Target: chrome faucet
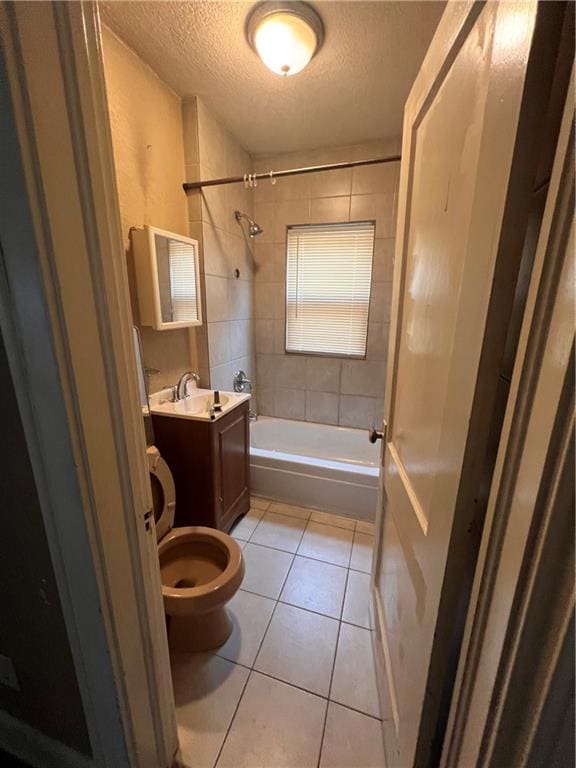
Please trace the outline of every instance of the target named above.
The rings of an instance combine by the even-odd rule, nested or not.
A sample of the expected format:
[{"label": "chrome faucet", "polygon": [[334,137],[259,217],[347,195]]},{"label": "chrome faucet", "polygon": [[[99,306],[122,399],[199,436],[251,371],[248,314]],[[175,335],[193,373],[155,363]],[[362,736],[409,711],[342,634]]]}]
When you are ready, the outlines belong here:
[{"label": "chrome faucet", "polygon": [[192,380],[197,383],[201,380],[199,374],[194,372],[188,371],[181,376],[177,384],[173,389],[173,397],[175,402],[180,400],[185,399],[189,396],[187,393],[186,388],[188,381]]}]

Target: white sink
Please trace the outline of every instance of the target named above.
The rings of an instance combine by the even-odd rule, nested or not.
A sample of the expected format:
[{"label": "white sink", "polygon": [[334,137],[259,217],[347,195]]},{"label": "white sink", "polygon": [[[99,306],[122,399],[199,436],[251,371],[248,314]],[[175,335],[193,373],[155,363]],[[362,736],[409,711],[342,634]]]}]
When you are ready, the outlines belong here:
[{"label": "white sink", "polygon": [[239,394],[232,392],[220,392],[220,399],[221,411],[212,411],[214,403],[214,390],[195,388],[189,389],[189,395],[184,399],[172,402],[172,389],[164,389],[159,392],[150,395],[150,412],[173,417],[205,421],[216,420],[250,398],[250,394]]}]

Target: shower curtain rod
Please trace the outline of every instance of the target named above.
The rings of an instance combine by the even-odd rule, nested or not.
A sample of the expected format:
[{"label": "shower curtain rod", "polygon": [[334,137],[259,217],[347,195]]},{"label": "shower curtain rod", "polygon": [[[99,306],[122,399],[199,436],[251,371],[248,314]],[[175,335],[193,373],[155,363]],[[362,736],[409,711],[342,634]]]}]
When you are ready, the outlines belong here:
[{"label": "shower curtain rod", "polygon": [[260,180],[269,180],[273,181],[279,178],[290,176],[358,167],[363,166],[394,162],[401,160],[401,154],[387,157],[314,166],[292,169],[250,174],[246,174],[243,176],[233,176],[216,179],[184,183],[183,188],[185,192],[196,190],[204,187],[239,183],[243,183],[247,186],[254,186],[254,182]]}]

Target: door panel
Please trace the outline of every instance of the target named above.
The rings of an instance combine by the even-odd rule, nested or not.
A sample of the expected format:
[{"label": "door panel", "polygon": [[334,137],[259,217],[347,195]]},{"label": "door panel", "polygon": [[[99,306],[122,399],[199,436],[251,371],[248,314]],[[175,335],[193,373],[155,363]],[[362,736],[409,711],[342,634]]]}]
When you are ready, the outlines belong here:
[{"label": "door panel", "polygon": [[379,648],[388,768],[428,765],[446,667],[436,663],[440,643],[446,657],[452,632],[444,620],[459,598],[458,569],[453,566],[467,547],[480,496],[481,469],[490,435],[491,409],[494,401],[520,257],[533,175],[527,135],[534,142],[538,135],[538,115],[522,116],[527,100],[539,90],[527,84],[537,22],[537,3],[495,3],[449,4],[407,102],[405,113],[390,347],[385,410],[388,426],[382,455],[381,506],[373,580],[377,638]]}]

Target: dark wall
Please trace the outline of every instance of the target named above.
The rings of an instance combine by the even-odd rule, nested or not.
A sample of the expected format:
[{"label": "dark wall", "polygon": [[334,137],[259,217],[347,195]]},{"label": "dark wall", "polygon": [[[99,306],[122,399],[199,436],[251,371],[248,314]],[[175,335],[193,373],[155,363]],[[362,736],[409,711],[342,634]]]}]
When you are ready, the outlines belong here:
[{"label": "dark wall", "polygon": [[0,654],[11,659],[18,681],[20,691],[0,681],[0,708],[50,736],[86,754],[90,753],[88,734],[60,600],[56,583],[34,479],[16,399],[14,385],[8,366],[4,341],[0,333]]}]

